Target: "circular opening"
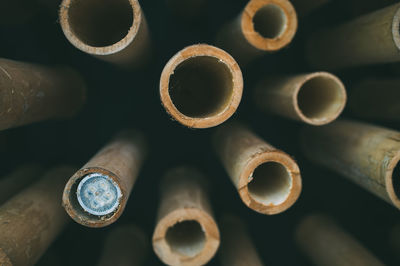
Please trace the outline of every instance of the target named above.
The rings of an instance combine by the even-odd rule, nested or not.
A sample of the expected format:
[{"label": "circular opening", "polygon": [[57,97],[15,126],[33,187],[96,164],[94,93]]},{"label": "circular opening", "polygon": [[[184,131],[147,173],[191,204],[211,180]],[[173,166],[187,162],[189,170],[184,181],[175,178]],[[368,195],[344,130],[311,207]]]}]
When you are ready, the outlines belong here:
[{"label": "circular opening", "polygon": [[208,56],[198,56],[186,60],[178,65],[170,77],[169,84],[169,94],[174,105],[184,115],[191,117],[199,118],[211,116],[222,112],[228,105],[233,95],[233,79],[232,74],[228,66],[217,58]]},{"label": "circular opening", "polygon": [[393,189],[397,198],[400,199],[400,163],[397,163],[397,164],[394,169],[392,175],[392,179]]},{"label": "circular opening", "polygon": [[174,225],[167,230],[166,236],[166,240],[172,251],[188,257],[193,257],[200,253],[203,249],[205,242],[205,234],[202,229],[200,225],[197,221],[185,221],[179,222]]},{"label": "circular opening", "polygon": [[290,193],[292,182],[291,176],[287,170],[282,164],[275,162],[267,162],[258,166],[254,171],[251,177],[251,180],[248,184],[248,190],[250,195],[257,201],[267,205],[273,204],[274,205],[278,205],[282,203],[286,200]]},{"label": "circular opening", "polygon": [[71,0],[71,4],[68,12],[70,28],[80,40],[86,44],[95,47],[102,47],[112,45],[123,39],[128,33],[133,23],[133,9],[129,0]]},{"label": "circular opening", "polygon": [[303,115],[310,119],[321,120],[329,119],[333,117],[336,117],[342,108],[343,104],[343,93],[342,86],[335,80],[329,77],[317,76],[305,82],[298,92],[297,99],[299,108]]},{"label": "circular opening", "polygon": [[284,11],[278,5],[272,4],[268,4],[259,9],[256,13],[253,18],[254,30],[258,33],[265,38],[276,38],[281,35],[284,31],[286,27],[287,22],[287,18]]}]

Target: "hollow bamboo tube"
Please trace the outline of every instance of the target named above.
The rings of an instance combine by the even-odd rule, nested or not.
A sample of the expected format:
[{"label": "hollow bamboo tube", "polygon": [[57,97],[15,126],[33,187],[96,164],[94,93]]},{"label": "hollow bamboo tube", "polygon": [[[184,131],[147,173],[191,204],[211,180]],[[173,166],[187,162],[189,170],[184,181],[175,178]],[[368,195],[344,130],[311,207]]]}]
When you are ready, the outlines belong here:
[{"label": "hollow bamboo tube", "polygon": [[221,247],[219,252],[219,256],[220,260],[222,266],[245,266],[249,265],[254,266],[262,266],[264,265],[261,260],[254,245],[249,236],[246,228],[243,222],[237,217],[229,215],[226,215],[222,217],[220,224],[221,230]]},{"label": "hollow bamboo tube", "polygon": [[286,210],[296,202],[301,192],[302,185],[299,167],[293,159],[287,154],[275,148],[261,139],[239,123],[232,123],[219,127],[214,137],[214,144],[219,157],[245,205],[257,212],[270,215],[280,213]]},{"label": "hollow bamboo tube", "polygon": [[255,92],[255,100],[258,107],[265,111],[270,112],[296,120],[313,125],[321,125],[329,123],[336,119],[344,109],[347,99],[345,87],[338,77],[326,72],[315,72],[313,73],[303,74],[292,76],[268,78],[262,81],[258,86]]},{"label": "hollow bamboo tube", "polygon": [[268,52],[274,52],[279,50],[288,45],[292,40],[297,30],[297,17],[296,12],[289,0],[250,0],[241,13],[237,18],[222,27],[217,36],[217,44],[224,49],[233,55],[235,59],[242,63],[247,63],[256,57]]},{"label": "hollow bamboo tube", "polygon": [[146,19],[137,0],[63,0],[60,7],[60,23],[63,31],[66,37],[75,47],[84,52],[95,56],[100,59],[113,63],[129,67],[142,65],[150,55],[150,39]]},{"label": "hollow bamboo tube", "polygon": [[195,128],[207,128],[219,125],[231,117],[238,107],[241,100],[243,88],[243,80],[242,73],[239,66],[233,58],[226,52],[216,47],[204,44],[200,44],[187,47],[180,51],[169,60],[164,69],[161,75],[160,84],[160,95],[163,106],[173,119],[188,127]]},{"label": "hollow bamboo tube", "polygon": [[400,107],[399,103],[400,91],[399,89],[400,85],[400,79],[389,79],[367,78],[357,83],[350,91],[349,96],[349,108],[353,114],[359,117],[373,119],[377,119],[387,121],[400,121]]},{"label": "hollow bamboo tube", "polygon": [[333,69],[363,65],[394,62],[400,61],[400,35],[399,31],[400,17],[399,3],[398,3],[358,18],[331,29],[325,29],[311,36],[307,48],[307,56],[310,63],[315,67],[326,69]]},{"label": "hollow bamboo tube", "polygon": [[103,227],[111,224],[117,220],[123,212],[127,201],[138,175],[139,170],[146,155],[147,150],[144,136],[138,132],[134,131],[126,131],[119,134],[108,144],[104,147],[87,163],[69,179],[65,187],[63,195],[63,205],[66,211],[76,222],[89,227]]},{"label": "hollow bamboo tube", "polygon": [[153,236],[153,249],[162,262],[168,265],[204,265],[214,256],[219,246],[220,238],[218,227],[214,219],[206,191],[203,176],[195,169],[188,167],[173,168],[168,172],[163,180],[161,187],[161,202],[159,207],[156,227]]},{"label": "hollow bamboo tube", "polygon": [[0,130],[2,130],[35,122],[51,118],[61,118],[73,116],[82,106],[85,100],[85,86],[83,81],[79,75],[73,70],[64,67],[50,68],[37,65],[19,62],[0,58],[0,97],[1,101],[0,108]]},{"label": "hollow bamboo tube", "polygon": [[145,259],[148,252],[148,240],[144,232],[135,225],[124,225],[116,228],[111,231],[106,238],[104,248],[101,257],[99,261],[98,266],[108,266],[110,265],[127,266],[135,265],[138,266],[143,264]]},{"label": "hollow bamboo tube", "polygon": [[309,160],[329,168],[341,174],[370,192],[392,204],[396,207],[400,209],[400,180],[398,176],[400,169],[398,165],[400,158],[400,133],[396,131],[355,121],[345,120],[338,120],[328,125],[316,128],[305,128],[301,133],[302,145],[303,151]]},{"label": "hollow bamboo tube", "polygon": [[296,242],[301,249],[310,259],[315,265],[334,266],[340,265],[343,266],[372,266],[385,265],[352,236],[345,231],[329,218],[322,215],[311,215],[306,217],[301,221],[296,230]]},{"label": "hollow bamboo tube", "polygon": [[37,176],[41,173],[41,169],[38,165],[32,164],[27,164],[18,168],[9,175],[4,178],[0,179],[0,205],[5,202],[28,185],[32,183]]},{"label": "hollow bamboo tube", "polygon": [[311,13],[322,6],[330,2],[330,0],[291,0],[291,1],[294,6],[297,13],[299,17],[305,16]]},{"label": "hollow bamboo tube", "polygon": [[60,202],[60,197],[65,180],[75,170],[71,167],[64,166],[55,168],[47,172],[42,179],[12,198],[0,207],[0,233],[1,237],[0,246],[0,265],[8,266],[13,265],[34,265],[41,255],[42,255],[68,222],[68,218],[62,208]]}]

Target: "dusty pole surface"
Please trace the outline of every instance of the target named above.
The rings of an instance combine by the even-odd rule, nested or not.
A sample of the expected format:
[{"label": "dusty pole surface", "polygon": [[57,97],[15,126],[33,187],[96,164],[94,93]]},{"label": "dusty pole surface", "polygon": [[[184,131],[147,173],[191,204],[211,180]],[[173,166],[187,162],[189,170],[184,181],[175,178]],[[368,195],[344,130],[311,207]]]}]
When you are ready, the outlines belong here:
[{"label": "dusty pole surface", "polygon": [[233,58],[226,52],[216,47],[204,44],[200,44],[187,47],[180,51],[169,60],[162,72],[160,82],[160,95],[163,106],[173,119],[188,127],[195,128],[207,128],[219,125],[231,117],[235,112],[238,107],[241,100],[243,88],[243,80],[242,73],[239,66]]},{"label": "dusty pole surface", "polygon": [[288,45],[294,37],[297,30],[297,17],[296,12],[289,0],[250,0],[241,13],[236,19],[223,26],[217,36],[217,44],[224,49],[233,55],[235,59],[242,63],[246,63],[250,61],[254,58],[268,52],[274,52],[279,50]]},{"label": "dusty pole surface", "polygon": [[229,215],[226,215],[222,217],[220,224],[221,232],[221,247],[219,253],[220,261],[222,266],[262,266],[264,265],[261,260],[253,243],[248,234],[246,227],[242,221],[237,217]]},{"label": "dusty pole surface", "polygon": [[153,234],[153,249],[162,262],[169,265],[204,265],[214,256],[219,246],[220,238],[218,227],[214,219],[206,191],[203,177],[197,170],[187,167],[180,167],[169,171],[161,184],[161,200],[158,212],[158,216],[155,230]]},{"label": "dusty pole surface", "polygon": [[65,182],[75,169],[71,167],[57,167],[47,172],[44,177],[30,187],[24,190],[12,198],[0,207],[0,234],[1,238],[0,245],[0,265],[10,266],[11,265],[34,265],[61,231],[69,220],[61,206],[60,197]]},{"label": "dusty pole surface", "polygon": [[137,0],[63,0],[60,9],[60,23],[63,31],[67,39],[77,48],[84,52],[95,56],[103,60],[128,67],[142,65],[150,55],[150,38],[145,17]]},{"label": "dusty pole surface", "polygon": [[293,4],[298,15],[300,17],[306,16],[322,6],[330,2],[332,0],[291,0],[292,4]]},{"label": "dusty pole surface", "polygon": [[302,145],[303,151],[309,160],[322,165],[335,171],[341,174],[362,187],[397,207],[400,208],[400,180],[398,176],[400,172],[400,167],[397,166],[400,159],[400,132],[380,127],[358,122],[346,120],[338,120],[328,125],[320,127],[307,127],[301,133]]},{"label": "dusty pole surface", "polygon": [[393,5],[366,15],[364,15],[353,20],[331,29],[325,29],[320,31],[312,36],[308,43],[307,50],[307,56],[310,63],[315,67],[326,69],[332,69],[371,64],[395,62],[400,61],[400,35],[399,31],[400,17],[400,4],[398,3]]},{"label": "dusty pole surface", "polygon": [[315,72],[313,73],[282,77],[268,78],[262,81],[255,90],[255,100],[257,105],[260,109],[309,124],[314,125],[321,125],[329,123],[336,119],[340,115],[344,108],[347,100],[346,89],[338,77],[326,72]]},{"label": "dusty pole surface", "polygon": [[143,135],[135,131],[126,131],[116,136],[117,137],[102,149],[87,163],[71,177],[65,187],[63,195],[63,205],[66,211],[76,222],[89,227],[104,227],[114,222],[120,217],[124,210],[127,201],[138,175],[139,170],[146,155],[147,150],[145,140]]},{"label": "dusty pole surface", "polygon": [[52,68],[9,60],[0,58],[0,130],[2,130],[35,122],[51,118],[61,118],[73,116],[82,106],[85,100],[86,87],[83,81],[79,75],[71,69],[62,67]]},{"label": "dusty pole surface", "polygon": [[320,215],[312,215],[304,218],[297,227],[296,234],[296,241],[301,250],[304,252],[315,265],[331,266],[335,266],[339,265],[344,266],[383,266],[384,264],[354,238],[346,232],[330,219],[327,217]]},{"label": "dusty pole surface", "polygon": [[275,214],[283,212],[293,205],[297,200],[301,192],[302,184],[299,167],[293,159],[287,154],[282,151],[278,150],[258,137],[245,127],[237,123],[233,123],[219,127],[214,137],[214,144],[217,152],[228,174],[239,193],[242,200],[248,207],[262,214]]},{"label": "dusty pole surface", "polygon": [[100,259],[98,265],[99,266],[108,266],[112,265],[125,266],[129,266],[133,265],[138,266],[143,264],[149,249],[149,242],[146,235],[141,229],[134,225],[124,225],[116,228],[111,231],[108,235],[105,241],[105,245]]}]

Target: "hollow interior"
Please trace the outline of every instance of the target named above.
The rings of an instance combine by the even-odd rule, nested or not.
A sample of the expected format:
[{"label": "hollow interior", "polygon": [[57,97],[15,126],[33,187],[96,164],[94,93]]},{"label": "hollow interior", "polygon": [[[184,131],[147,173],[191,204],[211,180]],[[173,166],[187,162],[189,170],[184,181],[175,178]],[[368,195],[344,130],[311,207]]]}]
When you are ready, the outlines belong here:
[{"label": "hollow interior", "polygon": [[283,203],[289,196],[292,184],[292,181],[290,173],[287,170],[282,164],[275,162],[267,162],[258,166],[254,171],[252,175],[252,179],[248,185],[248,189],[249,193],[255,200],[264,204],[265,205],[277,205]]},{"label": "hollow interior", "polygon": [[220,113],[228,106],[233,94],[233,87],[234,87],[232,74],[228,66],[217,58],[208,56],[197,56],[186,60],[177,66],[174,72],[170,77],[169,84],[169,93],[172,101],[176,108],[184,115],[195,118],[200,118],[212,116]]},{"label": "hollow interior", "polygon": [[172,251],[181,255],[189,257],[194,257],[202,251],[204,247],[206,238],[201,226],[197,221],[191,220],[179,222],[167,229],[166,240]]},{"label": "hollow interior", "polygon": [[282,8],[277,5],[273,4],[267,4],[258,10],[254,16],[253,19],[254,30],[258,33],[265,38],[269,38],[271,39],[279,37],[285,30],[287,22],[287,18]]},{"label": "hollow interior", "polygon": [[397,198],[400,199],[400,162],[398,162],[393,171],[392,178],[392,182],[394,191]]},{"label": "hollow interior", "polygon": [[93,47],[102,47],[112,45],[123,39],[128,33],[133,23],[133,9],[129,0],[72,0],[68,12],[69,22],[71,29],[82,42]]},{"label": "hollow interior", "polygon": [[321,120],[330,119],[338,115],[342,108],[343,104],[343,98],[344,98],[342,86],[335,80],[329,77],[318,76],[311,79],[304,83],[302,87],[301,87],[297,96],[298,106],[303,115],[310,119]]}]

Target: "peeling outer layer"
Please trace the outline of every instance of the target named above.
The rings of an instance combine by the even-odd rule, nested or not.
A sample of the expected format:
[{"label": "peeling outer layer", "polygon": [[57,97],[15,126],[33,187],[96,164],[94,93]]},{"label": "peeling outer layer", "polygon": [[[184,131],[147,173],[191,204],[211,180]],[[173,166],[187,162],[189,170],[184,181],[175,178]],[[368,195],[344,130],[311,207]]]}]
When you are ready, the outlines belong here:
[{"label": "peeling outer layer", "polygon": [[336,27],[329,29],[324,29],[312,35],[308,42],[306,54],[309,62],[313,66],[322,69],[335,69],[358,66],[362,65],[387,63],[400,61],[400,35],[399,31],[400,19],[400,3],[398,3],[387,7],[362,16]]},{"label": "peeling outer layer", "polygon": [[77,113],[84,103],[86,91],[85,85],[81,77],[76,72],[71,69],[63,67],[55,67],[49,68],[37,65],[14,61],[0,58],[0,130],[19,126],[52,118],[67,118],[71,117]]},{"label": "peeling outer layer", "polygon": [[273,113],[295,120],[312,125],[322,125],[327,124],[337,119],[342,112],[346,104],[347,99],[346,90],[340,79],[330,73],[324,72],[313,72],[315,73],[299,74],[299,75],[268,78],[261,81],[255,91],[255,101],[258,107],[264,111]]},{"label": "peeling outer layer", "polygon": [[69,175],[71,175],[75,169],[68,166],[63,166],[54,168],[46,173],[40,180],[18,194],[12,198],[0,207],[0,233],[1,237],[0,246],[0,265],[34,265],[63,229],[67,223],[68,219],[60,204],[60,196],[63,186]]},{"label": "peeling outer layer", "polygon": [[136,0],[63,0],[61,4],[59,16],[62,29],[66,37],[75,47],[84,52],[95,56],[100,59],[127,67],[136,67],[145,63],[150,58],[150,37],[146,20],[138,1]]},{"label": "peeling outer layer", "polygon": [[[71,177],[65,186],[63,196],[63,206],[72,219],[81,224],[90,227],[103,227],[111,224],[117,220],[123,212],[127,201],[138,175],[139,170],[146,155],[147,150],[144,137],[141,133],[134,131],[124,131],[95,155],[92,159]],[[107,214],[96,215],[88,211],[87,206],[82,206],[78,199],[78,188],[84,178],[90,175],[107,177],[111,181],[109,189],[114,189],[121,192],[114,200],[119,202],[114,206],[102,211]],[[102,197],[109,191],[101,186],[92,188],[94,197]],[[106,199],[102,198],[100,201]]]},{"label": "peeling outer layer", "polygon": [[348,266],[360,265],[377,266],[383,266],[384,264],[352,236],[346,232],[328,217],[318,214],[314,214],[303,218],[297,227],[296,232],[296,242],[303,252],[307,255],[314,265],[335,266],[339,265]]},{"label": "peeling outer layer", "polygon": [[297,30],[297,24],[298,24],[296,12],[289,0],[250,0],[240,15],[234,20],[223,27],[219,32],[217,36],[217,44],[229,52],[241,63],[247,63],[256,57],[268,52],[275,52],[287,46],[293,39]]},{"label": "peeling outer layer", "polygon": [[242,73],[239,66],[233,58],[226,52],[216,47],[204,44],[200,44],[187,47],[180,51],[168,61],[164,68],[160,80],[160,95],[163,106],[173,119],[188,127],[195,128],[207,128],[216,126],[222,123],[228,119],[234,114],[240,103],[243,89],[243,80]]},{"label": "peeling outer layer", "polygon": [[338,120],[328,125],[316,128],[307,127],[301,132],[302,148],[308,159],[335,171],[379,197],[392,204],[396,207],[400,209],[400,181],[399,177],[400,169],[398,165],[400,158],[400,132],[380,127],[358,122],[347,120]]},{"label": "peeling outer layer", "polygon": [[250,208],[260,213],[270,215],[280,213],[286,210],[296,202],[301,192],[302,184],[299,167],[296,163],[290,156],[283,152],[278,150],[255,135],[245,127],[237,123],[233,123],[223,126],[218,129],[214,137],[214,144],[217,152],[226,170],[237,190],[243,202]]},{"label": "peeling outer layer", "polygon": [[188,167],[180,167],[172,169],[168,172],[161,185],[162,194],[161,199],[156,226],[153,236],[153,249],[162,262],[168,265],[204,265],[214,256],[219,246],[220,238],[218,227],[213,217],[211,208],[205,188],[204,177],[195,169]]}]

